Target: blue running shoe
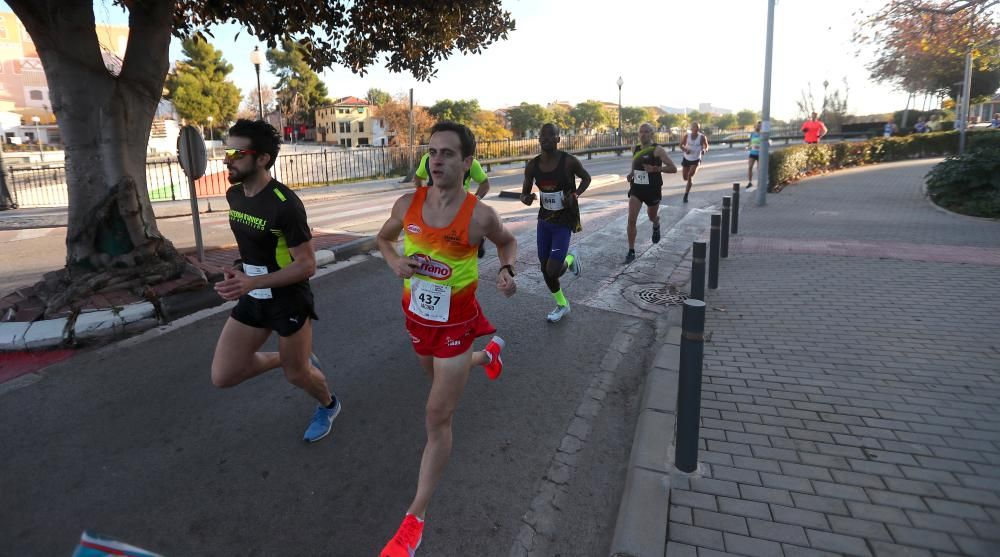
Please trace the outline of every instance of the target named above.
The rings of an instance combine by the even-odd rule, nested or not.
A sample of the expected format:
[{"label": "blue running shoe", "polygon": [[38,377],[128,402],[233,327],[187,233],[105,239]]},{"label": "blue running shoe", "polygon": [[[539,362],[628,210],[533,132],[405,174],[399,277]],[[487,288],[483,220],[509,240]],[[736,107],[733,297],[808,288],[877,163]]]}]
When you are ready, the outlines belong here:
[{"label": "blue running shoe", "polygon": [[[340,412],[342,405],[338,398],[333,408],[327,408],[324,406],[318,405],[304,435],[304,441],[310,443],[318,441],[329,434],[332,429],[332,424],[334,420]],[[310,363],[322,372],[322,365],[318,357],[314,353],[310,353]]]},{"label": "blue running shoe", "polygon": [[318,405],[304,435],[304,441],[310,443],[318,441],[328,435],[332,429],[333,422],[340,412],[342,405],[338,398],[333,408],[328,408]]}]

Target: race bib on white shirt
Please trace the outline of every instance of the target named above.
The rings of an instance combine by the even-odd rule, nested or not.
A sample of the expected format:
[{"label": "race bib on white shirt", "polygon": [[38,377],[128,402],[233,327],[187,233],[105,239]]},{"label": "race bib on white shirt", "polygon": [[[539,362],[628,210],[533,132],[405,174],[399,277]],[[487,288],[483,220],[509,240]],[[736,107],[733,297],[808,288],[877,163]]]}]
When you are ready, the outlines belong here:
[{"label": "race bib on white shirt", "polygon": [[564,208],[563,201],[563,192],[541,192],[541,203],[543,208],[552,211],[560,210]]},{"label": "race bib on white shirt", "polygon": [[649,175],[647,171],[641,170],[635,170],[633,176],[633,183],[641,185],[649,185]]},{"label": "race bib on white shirt", "polygon": [[426,320],[444,323],[448,321],[450,310],[451,286],[425,281],[415,277],[410,278],[410,290],[411,298],[409,306],[409,310],[416,315]]},{"label": "race bib on white shirt", "polygon": [[[267,266],[262,266],[252,265],[244,263],[243,267],[245,274],[252,277],[255,276],[260,276],[268,274]],[[263,300],[273,298],[272,290],[268,287],[263,289],[257,289],[253,290],[248,293],[252,298]]]}]

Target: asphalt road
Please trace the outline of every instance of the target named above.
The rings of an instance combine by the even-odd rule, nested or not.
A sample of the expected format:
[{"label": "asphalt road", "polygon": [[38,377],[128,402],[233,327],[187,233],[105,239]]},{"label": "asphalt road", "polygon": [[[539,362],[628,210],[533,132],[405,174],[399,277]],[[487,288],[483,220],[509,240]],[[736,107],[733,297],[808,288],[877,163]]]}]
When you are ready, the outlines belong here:
[{"label": "asphalt road", "polygon": [[[229,390],[215,389],[209,382],[208,367],[225,312],[142,342],[90,351],[47,370],[42,381],[0,396],[0,494],[1,555],[68,555],[81,530],[93,529],[169,555],[374,555],[395,530],[413,494],[423,440],[423,408],[429,383],[418,368],[402,325],[398,281],[378,258],[366,259],[313,281],[321,320],[315,324],[316,350],[344,407],[331,437],[309,447],[300,441],[313,404],[276,371]],[[490,383],[478,369],[471,378],[456,419],[454,455],[430,509],[422,555],[507,555],[524,514],[590,380],[616,332],[630,317],[577,305],[571,319],[553,327],[542,320],[551,300],[524,291],[507,300],[484,283],[481,296],[486,312],[507,339],[504,376]],[[567,506],[584,514],[562,525],[560,555],[580,555],[580,549],[609,546],[633,426],[633,410],[651,332],[622,365],[611,397],[598,419]]]},{"label": "asphalt road", "polygon": [[[46,221],[60,220],[64,209],[54,209],[47,211],[32,211],[38,214],[36,227],[19,230],[0,230],[0,294],[40,280],[42,274],[62,267],[65,262],[65,226],[45,226]],[[374,234],[388,215],[392,204],[403,191],[390,191],[306,202],[310,225],[321,230]],[[718,191],[730,188],[733,181],[745,181],[745,152],[741,149],[720,149],[710,152],[696,179],[689,206],[696,207],[718,202]],[[582,161],[595,180],[595,185],[588,197],[595,199],[620,200],[624,208],[627,185],[622,178],[628,169],[628,158],[607,156]],[[526,208],[515,199],[502,199],[495,196],[500,190],[520,187],[522,176],[518,173],[491,176],[492,191],[486,200],[507,219],[518,219],[533,216],[536,208]],[[225,212],[215,212],[201,215],[202,233],[206,246],[226,246],[234,243]],[[180,249],[193,249],[195,245],[191,217],[157,218],[160,231]],[[683,188],[679,174],[667,177],[664,192],[666,204],[672,205],[680,202]],[[680,153],[673,153],[672,157],[679,166]],[[0,214],[0,226],[4,215]]]},{"label": "asphalt road", "polygon": [[[207,371],[225,312],[187,324],[177,323],[134,341],[87,351],[43,371],[37,383],[0,393],[0,555],[66,555],[83,529],[93,529],[169,555],[374,555],[394,532],[413,494],[424,437],[423,409],[429,384],[417,366],[404,329],[399,304],[400,283],[377,257],[360,256],[313,280],[321,320],[316,323],[316,349],[345,408],[330,438],[310,447],[300,441],[313,403],[274,372],[230,390],[212,388]],[[585,231],[573,238],[584,257],[584,275],[562,281],[574,311],[560,325],[543,321],[553,304],[537,269],[534,227],[536,208],[526,208],[516,200],[489,198],[518,238],[518,295],[505,300],[490,287],[498,263],[491,247],[481,265],[483,307],[507,341],[504,377],[491,383],[476,369],[456,418],[454,455],[430,509],[421,555],[507,556],[586,390],[610,350],[614,336],[627,328],[637,331],[583,449],[554,525],[555,536],[545,554],[568,556],[607,554],[624,478],[642,379],[656,344],[655,314],[634,301],[633,288],[662,282],[700,228],[689,225],[708,219],[700,207],[715,204],[744,170],[742,153],[733,151],[726,162],[721,153],[701,171],[689,204],[679,203],[683,188],[678,177],[669,177],[665,188],[664,241],[650,245],[648,221],[640,219],[637,263],[622,267],[626,199],[620,158],[587,163],[598,185],[581,201]],[[313,227],[373,231],[380,224],[399,191],[311,203],[308,208]],[[497,190],[520,183],[517,175],[496,178]],[[165,230],[176,220],[183,229],[183,219],[160,219]]]}]

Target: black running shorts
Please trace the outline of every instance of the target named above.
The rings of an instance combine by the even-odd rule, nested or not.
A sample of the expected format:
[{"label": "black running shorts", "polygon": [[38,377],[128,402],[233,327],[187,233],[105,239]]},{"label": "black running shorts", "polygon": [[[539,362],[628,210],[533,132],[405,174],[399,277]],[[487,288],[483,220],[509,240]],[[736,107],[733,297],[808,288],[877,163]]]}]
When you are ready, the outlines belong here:
[{"label": "black running shorts", "polygon": [[271,330],[283,337],[289,337],[298,332],[308,319],[318,320],[313,305],[312,292],[303,292],[285,296],[280,299],[261,300],[245,295],[240,298],[231,313],[231,317],[241,323],[251,327]]},{"label": "black running shorts", "polygon": [[660,203],[662,196],[662,187],[643,185],[636,185],[632,184],[629,189],[628,194],[629,197],[635,197],[648,206],[655,206]]}]

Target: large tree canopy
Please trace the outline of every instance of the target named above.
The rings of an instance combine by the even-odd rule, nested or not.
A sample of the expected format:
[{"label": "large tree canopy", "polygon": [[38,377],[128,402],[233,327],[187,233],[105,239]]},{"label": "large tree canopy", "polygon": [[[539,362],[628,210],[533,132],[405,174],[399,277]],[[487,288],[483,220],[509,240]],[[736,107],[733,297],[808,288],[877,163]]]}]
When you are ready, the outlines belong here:
[{"label": "large tree canopy", "polygon": [[130,33],[121,64],[108,69],[97,35],[93,0],[6,0],[36,45],[48,82],[52,104],[66,149],[66,172],[69,195],[66,280],[46,302],[51,310],[111,285],[140,289],[177,276],[189,267],[159,231],[146,188],[145,163],[148,138],[168,69],[171,34],[180,38],[211,33],[212,25],[234,21],[272,48],[289,40],[305,45],[304,58],[314,70],[339,63],[360,74],[384,57],[389,70],[409,73],[421,80],[435,75],[435,64],[456,52],[477,53],[515,29],[509,14],[501,10],[499,0],[368,0],[361,2],[342,0],[288,0],[266,4],[229,0],[114,0],[128,11]]},{"label": "large tree canopy", "polygon": [[513,133],[518,137],[525,137],[529,131],[538,131],[542,125],[553,120],[553,114],[544,107],[537,104],[533,104],[522,102],[518,106],[510,108],[507,113]]},{"label": "large tree canopy", "polygon": [[295,41],[284,40],[280,49],[269,49],[266,54],[271,72],[279,78],[276,88],[276,97],[284,117],[290,121],[314,123],[315,115],[315,108],[328,103],[328,90],[317,74],[306,61],[309,55],[307,47]]},{"label": "large tree canopy", "polygon": [[653,122],[653,113],[649,108],[628,106],[621,109],[621,118],[624,129],[636,130],[644,123]]},{"label": "large tree canopy", "polygon": [[992,94],[1000,84],[1000,4],[997,0],[936,0],[930,1],[892,0],[875,13],[863,14],[863,24],[854,37],[856,43],[876,47],[876,59],[867,66],[875,80],[894,84],[906,91],[932,94],[947,93],[954,99],[959,95],[963,78],[966,53],[971,49],[973,57],[972,97]]},{"label": "large tree canopy", "polygon": [[373,106],[382,106],[392,100],[391,95],[386,91],[376,88],[369,88],[365,97]]},{"label": "large tree canopy", "polygon": [[238,109],[241,96],[238,88],[226,78],[234,68],[222,58],[222,53],[201,37],[192,37],[182,40],[182,50],[187,58],[183,61],[177,63],[175,70],[168,75],[166,82],[168,97],[181,117],[194,124],[205,125],[210,115],[216,123],[221,124],[232,121]]},{"label": "large tree canopy", "polygon": [[569,112],[578,128],[584,130],[593,130],[605,125],[609,122],[608,114],[601,103],[596,101],[587,101],[578,104]]},{"label": "large tree canopy", "polygon": [[428,110],[431,115],[439,121],[452,121],[470,126],[475,122],[477,116],[481,110],[478,100],[474,99],[466,100],[455,100],[445,99],[437,102],[432,106]]}]

